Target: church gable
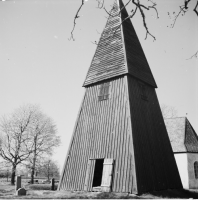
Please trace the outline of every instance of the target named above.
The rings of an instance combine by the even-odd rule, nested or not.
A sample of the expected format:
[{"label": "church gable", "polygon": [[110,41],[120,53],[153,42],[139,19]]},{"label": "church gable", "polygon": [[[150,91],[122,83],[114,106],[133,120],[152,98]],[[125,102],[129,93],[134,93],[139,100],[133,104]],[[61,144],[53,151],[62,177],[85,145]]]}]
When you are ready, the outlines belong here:
[{"label": "church gable", "polygon": [[188,153],[189,152],[197,152],[198,154],[198,137],[196,133],[190,123],[186,117],[186,122],[185,126],[186,124],[185,131],[185,145]]},{"label": "church gable", "polygon": [[174,153],[185,152],[189,152],[187,153],[194,152],[198,152],[198,137],[196,133],[190,123],[186,117],[179,117],[177,118],[173,118],[165,119],[165,122],[167,130],[171,144],[172,148]]},{"label": "church gable", "polygon": [[176,152],[186,152],[186,148],[184,144],[185,132],[185,118],[183,117],[179,118],[169,118],[164,120],[165,122],[166,127],[171,144],[174,154]]}]

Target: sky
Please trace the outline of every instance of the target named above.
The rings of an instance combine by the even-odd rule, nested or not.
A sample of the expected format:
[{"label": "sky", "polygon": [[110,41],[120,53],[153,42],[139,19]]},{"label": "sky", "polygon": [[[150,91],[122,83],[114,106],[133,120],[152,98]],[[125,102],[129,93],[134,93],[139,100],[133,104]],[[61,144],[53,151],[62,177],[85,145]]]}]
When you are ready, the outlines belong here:
[{"label": "sky", "polygon": [[[104,10],[96,8],[98,3],[94,0],[87,0],[79,14],[74,34],[75,41],[69,40],[75,14],[82,0],[5,0],[0,2],[0,56],[0,117],[11,113],[17,108],[26,104],[35,104],[39,105],[42,111],[54,120],[61,139],[61,146],[55,150],[53,158],[59,165],[61,170],[63,165],[66,155],[76,119],[85,90],[82,86],[84,81],[96,48],[94,41],[98,41],[107,19],[107,15]],[[160,104],[165,104],[174,107],[178,112],[178,116],[187,116],[194,129],[198,134],[198,58],[189,59],[198,49],[198,17],[191,11],[187,12],[184,16],[179,17],[174,27],[170,28],[173,18],[169,18],[168,11],[172,16],[174,11],[179,12],[180,0],[158,0],[157,5],[159,16],[157,20],[155,11],[147,11],[146,16],[147,24],[150,32],[157,38],[155,42],[150,36],[145,40],[145,31],[139,12],[132,20],[133,24],[138,36],[157,84],[157,93]],[[106,0],[105,5],[108,11],[114,0]],[[192,9],[195,2],[192,0],[189,9]],[[132,8],[128,7],[129,13]],[[127,0],[122,1],[127,4]]]}]

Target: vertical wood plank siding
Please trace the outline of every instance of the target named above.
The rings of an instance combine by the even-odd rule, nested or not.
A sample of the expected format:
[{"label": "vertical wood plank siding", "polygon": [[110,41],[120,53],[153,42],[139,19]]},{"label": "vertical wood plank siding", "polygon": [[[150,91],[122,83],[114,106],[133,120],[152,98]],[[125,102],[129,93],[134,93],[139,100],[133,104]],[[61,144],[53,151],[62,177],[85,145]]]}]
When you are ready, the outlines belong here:
[{"label": "vertical wood plank siding", "polygon": [[87,191],[92,191],[92,185],[95,162],[95,158],[112,158],[115,160],[112,186],[112,191],[117,192],[139,193],[156,190],[161,190],[171,188],[180,188],[182,187],[169,139],[166,130],[157,98],[154,88],[148,85],[145,85],[147,100],[141,98],[142,93],[139,80],[127,75],[110,80],[110,96],[108,100],[98,101],[100,84],[96,84],[86,88],[86,93],[81,111],[78,119],[78,123],[75,130],[74,137],[69,153],[69,158],[66,165],[60,185],[60,189],[67,190],[84,190],[85,184],[87,179],[86,175],[89,159],[91,159],[90,172],[88,179]]},{"label": "vertical wood plank siding", "polygon": [[[112,190],[116,192],[131,192],[132,188],[132,183],[129,188],[130,176],[136,177],[130,172],[134,172],[131,157],[130,146],[131,140],[128,132],[129,128],[128,111],[127,100],[126,96],[127,88],[125,82],[126,77],[121,77],[117,79],[113,79],[110,83],[110,97],[108,100],[98,101],[99,88],[99,84],[87,88],[82,110],[78,120],[79,122],[76,128],[74,140],[70,148],[69,158],[65,167],[62,179],[62,183],[60,183],[60,189],[67,190],[84,190],[84,187],[88,162],[90,158],[113,158],[115,162],[112,187]],[[93,162],[91,162],[90,175],[87,188],[91,191],[93,176]]]},{"label": "vertical wood plank siding", "polygon": [[95,160],[91,160],[91,163],[90,170],[91,168],[88,181],[88,190],[86,191],[92,191],[93,176],[94,174],[95,164]]},{"label": "vertical wood plank siding", "polygon": [[170,143],[161,112],[160,108],[154,88],[146,84],[146,93],[148,100],[143,100],[141,97],[141,89],[139,85],[139,81],[132,77],[128,76],[128,81],[130,104],[130,108],[132,124],[132,133],[134,148],[136,171],[138,190],[139,193],[146,192],[150,190],[161,190],[171,188],[182,188],[181,182],[176,164]]},{"label": "vertical wood plank siding", "polygon": [[[109,158],[114,159],[114,166],[112,188],[112,192],[119,192],[140,193],[149,191],[160,190],[171,188],[182,188],[182,185],[168,136],[155,91],[156,84],[141,46],[130,19],[126,20],[120,27],[121,20],[124,20],[128,15],[125,8],[121,10],[121,18],[118,10],[123,7],[122,1],[118,0],[119,4],[115,2],[112,10],[104,30],[102,34],[86,78],[84,84],[86,90],[85,95],[76,124],[59,185],[59,189],[64,190],[84,190],[91,191],[94,172],[95,159],[104,158]],[[109,91],[109,99],[100,101],[98,99],[100,83],[110,82]],[[145,91],[144,98],[142,98],[142,90],[139,83],[145,85]]]}]

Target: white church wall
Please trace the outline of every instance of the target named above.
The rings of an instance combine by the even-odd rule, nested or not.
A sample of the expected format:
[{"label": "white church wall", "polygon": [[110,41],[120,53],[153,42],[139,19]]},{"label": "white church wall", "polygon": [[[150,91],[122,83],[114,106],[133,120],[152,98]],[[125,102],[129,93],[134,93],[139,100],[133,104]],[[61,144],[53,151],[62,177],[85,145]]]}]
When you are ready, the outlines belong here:
[{"label": "white church wall", "polygon": [[177,165],[179,172],[183,187],[183,188],[188,189],[189,189],[189,182],[188,167],[188,162],[187,153],[176,153],[178,154],[174,154]]},{"label": "white church wall", "polygon": [[189,188],[192,189],[198,189],[198,179],[195,178],[194,163],[196,161],[198,161],[198,153],[189,153],[187,154],[188,162],[188,166],[189,182]]}]

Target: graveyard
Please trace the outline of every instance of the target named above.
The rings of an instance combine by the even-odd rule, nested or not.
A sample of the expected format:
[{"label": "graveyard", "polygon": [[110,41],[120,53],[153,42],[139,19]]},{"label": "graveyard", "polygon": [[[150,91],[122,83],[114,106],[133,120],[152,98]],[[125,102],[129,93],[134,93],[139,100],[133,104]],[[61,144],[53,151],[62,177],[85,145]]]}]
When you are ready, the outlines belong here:
[{"label": "graveyard", "polygon": [[[20,196],[16,195],[15,185],[10,185],[10,183],[5,179],[0,179],[0,199],[154,199],[159,198],[182,198],[186,199],[189,198],[193,198],[197,199],[198,197],[198,190],[168,190],[157,192],[147,193],[140,195],[136,195],[125,193],[115,193],[109,192],[111,193],[103,192],[89,192],[69,191],[61,191],[53,190],[55,191],[50,190],[51,186],[50,184],[30,184],[26,182],[28,181],[22,181],[22,186],[27,190],[26,195],[22,195]],[[57,186],[55,183],[55,188],[56,190]]]},{"label": "graveyard", "polygon": [[[48,173],[47,179],[38,177],[35,173],[36,159],[38,155],[36,145],[49,144],[48,146],[40,150],[40,152],[47,152],[49,156],[53,152],[48,150],[51,146],[58,147],[60,142],[58,136],[51,145],[50,138],[43,137],[38,144],[37,139],[40,133],[38,129],[39,125],[32,127],[36,120],[27,128],[32,115],[31,113],[24,128],[17,126],[21,135],[26,131],[30,133],[35,132],[35,137],[27,137],[23,140],[19,137],[20,141],[27,141],[22,149],[20,144],[16,152],[25,152],[27,156],[34,155],[31,176],[17,175],[16,166],[24,160],[16,154],[12,154],[12,149],[9,134],[7,143],[0,142],[1,157],[10,162],[14,157],[16,162],[11,162],[13,167],[12,175],[5,178],[0,178],[0,199],[159,199],[163,198],[198,199],[198,159],[195,155],[198,151],[198,137],[186,117],[181,119],[184,128],[178,132],[178,128],[173,130],[174,123],[172,119],[167,122],[172,132],[173,139],[169,138],[156,91],[158,87],[151,69],[132,23],[126,7],[121,0],[115,0],[98,43],[83,85],[85,91],[76,121],[67,154],[61,155],[65,161],[60,178],[55,178],[55,172],[50,176],[50,162],[46,165]],[[182,177],[183,160],[177,157],[181,154],[186,160],[185,168],[191,166],[191,170],[186,170],[186,177]],[[53,136],[56,132],[54,124],[50,124],[50,132]],[[171,143],[175,138],[176,150],[174,153]],[[5,155],[3,147],[8,150],[11,159]],[[178,140],[183,135],[185,141],[178,145]],[[44,130],[45,125],[50,120],[46,120],[39,130]],[[5,133],[9,133],[10,129],[5,126]],[[176,158],[182,165],[177,167]],[[35,145],[34,150],[26,150]],[[154,38],[147,30],[147,34]],[[40,114],[35,116],[45,116]],[[42,161],[41,157],[38,163]]]}]

